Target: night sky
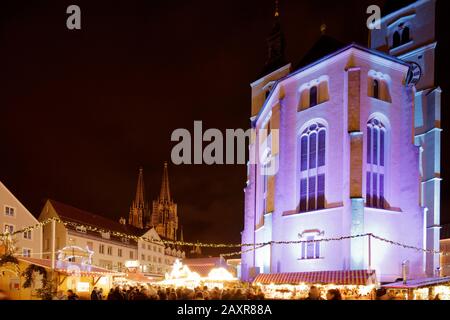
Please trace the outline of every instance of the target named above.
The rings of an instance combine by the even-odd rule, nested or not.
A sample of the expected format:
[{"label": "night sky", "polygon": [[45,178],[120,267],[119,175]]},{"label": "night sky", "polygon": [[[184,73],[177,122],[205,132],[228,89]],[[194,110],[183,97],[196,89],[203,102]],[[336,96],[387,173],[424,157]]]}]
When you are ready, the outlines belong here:
[{"label": "night sky", "polygon": [[[128,215],[129,207],[135,192],[139,165],[144,167],[147,197],[149,202],[157,197],[160,188],[163,162],[170,159],[172,131],[177,128],[193,129],[193,120],[203,120],[203,128],[248,128],[250,112],[250,83],[255,80],[263,67],[267,56],[266,38],[272,29],[274,4],[273,0],[155,1],[17,1],[1,0],[0,8],[0,179],[34,215],[39,215],[44,199],[50,198],[115,219]],[[244,165],[176,165],[171,164],[169,168],[172,195],[178,204],[178,211],[186,240],[212,242],[239,242],[243,223],[243,206],[246,169]],[[287,43],[286,58],[295,65],[320,36],[320,24],[327,23],[327,34],[343,42],[354,42],[367,45],[366,9],[369,4],[383,5],[382,0],[331,1],[280,1],[281,21]],[[443,134],[442,220],[450,223],[448,212],[450,194],[446,175],[449,159],[445,152],[448,146],[446,129],[448,121],[447,95],[450,90],[446,78],[448,63],[439,66],[439,83],[443,90],[442,112]],[[66,29],[66,7],[74,3],[81,7],[82,30],[76,31]],[[449,56],[448,41],[440,41],[438,55]],[[449,39],[448,31],[440,27],[440,39]]]}]

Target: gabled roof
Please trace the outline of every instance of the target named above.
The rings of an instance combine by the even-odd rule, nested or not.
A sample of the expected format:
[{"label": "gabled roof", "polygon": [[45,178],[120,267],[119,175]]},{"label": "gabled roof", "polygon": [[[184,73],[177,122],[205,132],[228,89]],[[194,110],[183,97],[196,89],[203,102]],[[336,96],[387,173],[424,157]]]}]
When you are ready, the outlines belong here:
[{"label": "gabled roof", "polygon": [[16,201],[29,216],[30,217],[36,221],[37,224],[38,220],[26,207],[25,207],[11,191],[0,181],[0,189],[2,188]]},{"label": "gabled roof", "polygon": [[128,224],[122,224],[113,220],[89,212],[54,200],[48,199],[50,203],[55,210],[61,220],[91,226],[108,230],[136,236],[141,236],[147,232],[151,228],[141,229],[132,226]]},{"label": "gabled roof", "polygon": [[275,90],[279,84],[285,80],[290,78],[310,68],[334,57],[342,53],[352,49],[356,49],[360,51],[368,53],[380,58],[393,62],[400,65],[406,66],[410,67],[410,64],[400,59],[382,52],[372,49],[367,48],[361,45],[354,43],[348,45],[329,54],[315,60],[307,65],[304,66],[277,80],[274,85],[269,95],[260,109],[257,115],[252,122],[253,127],[265,109],[268,102],[276,90]]},{"label": "gabled roof", "polygon": [[300,68],[310,64],[332,53],[341,49],[347,45],[339,41],[334,38],[327,35],[323,34],[318,40],[311,48],[294,67],[293,71],[294,70],[300,69]]}]

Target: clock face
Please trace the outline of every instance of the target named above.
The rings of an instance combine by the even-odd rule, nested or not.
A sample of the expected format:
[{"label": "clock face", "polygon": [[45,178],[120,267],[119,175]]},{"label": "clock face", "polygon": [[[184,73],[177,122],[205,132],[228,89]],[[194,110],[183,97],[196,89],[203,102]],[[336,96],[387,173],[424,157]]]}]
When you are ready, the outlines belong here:
[{"label": "clock face", "polygon": [[408,83],[416,85],[420,79],[422,72],[421,67],[415,62],[408,62],[412,65],[411,66],[408,76]]}]

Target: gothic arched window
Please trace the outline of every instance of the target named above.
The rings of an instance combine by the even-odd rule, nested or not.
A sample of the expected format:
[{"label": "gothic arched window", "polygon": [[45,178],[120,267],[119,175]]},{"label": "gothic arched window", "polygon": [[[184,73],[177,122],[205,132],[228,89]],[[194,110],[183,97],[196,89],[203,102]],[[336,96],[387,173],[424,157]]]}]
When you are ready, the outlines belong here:
[{"label": "gothic arched window", "polygon": [[325,167],[326,135],[326,130],[325,126],[319,123],[314,123],[304,130],[298,139],[298,149],[299,155],[298,159],[299,163],[300,179],[300,185],[299,189],[300,193],[299,210],[303,212],[321,209],[325,208]]},{"label": "gothic arched window", "polygon": [[399,46],[400,44],[400,35],[398,31],[395,31],[393,35],[393,45],[392,47],[394,48]]},{"label": "gothic arched window", "polygon": [[366,187],[366,204],[368,207],[385,208],[385,163],[386,129],[382,122],[375,118],[369,121],[367,125],[367,142]]},{"label": "gothic arched window", "polygon": [[318,97],[318,93],[317,86],[312,86],[310,89],[309,95],[310,97],[310,107],[317,105]]},{"label": "gothic arched window", "polygon": [[403,44],[408,43],[410,40],[410,31],[409,27],[404,27],[403,31],[402,29],[401,44]]},{"label": "gothic arched window", "polygon": [[379,99],[379,81],[377,79],[373,79],[373,96],[374,98]]}]

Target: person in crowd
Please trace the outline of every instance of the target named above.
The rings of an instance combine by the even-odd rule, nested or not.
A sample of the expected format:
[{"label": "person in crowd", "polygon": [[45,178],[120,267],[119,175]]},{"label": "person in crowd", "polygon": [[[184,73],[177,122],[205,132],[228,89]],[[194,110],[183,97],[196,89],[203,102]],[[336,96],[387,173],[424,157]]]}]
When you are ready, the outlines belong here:
[{"label": "person in crowd", "polygon": [[94,287],[91,293],[91,300],[99,300],[98,291],[97,287]]},{"label": "person in crowd", "polygon": [[53,298],[53,300],[68,300],[68,297],[65,295],[63,290],[58,290],[56,294]]},{"label": "person in crowd", "polygon": [[342,297],[340,291],[337,289],[329,289],[326,295],[327,300],[342,300]]},{"label": "person in crowd", "polygon": [[376,300],[392,300],[392,298],[388,293],[386,289],[387,288],[380,288],[376,290],[376,296],[375,294]]},{"label": "person in crowd", "polygon": [[79,296],[75,293],[74,294],[73,290],[69,289],[68,291],[67,289],[67,300],[79,300]]},{"label": "person in crowd", "polygon": [[309,291],[308,296],[305,300],[325,300],[321,297],[321,293],[319,288],[315,286],[311,286]]},{"label": "person in crowd", "polygon": [[98,291],[98,300],[102,300],[104,299],[103,292],[103,288],[100,288]]}]

